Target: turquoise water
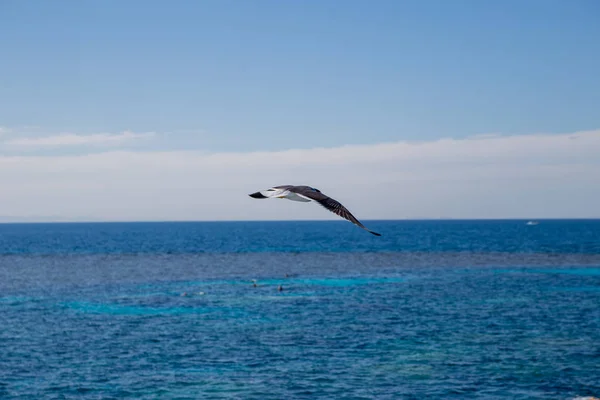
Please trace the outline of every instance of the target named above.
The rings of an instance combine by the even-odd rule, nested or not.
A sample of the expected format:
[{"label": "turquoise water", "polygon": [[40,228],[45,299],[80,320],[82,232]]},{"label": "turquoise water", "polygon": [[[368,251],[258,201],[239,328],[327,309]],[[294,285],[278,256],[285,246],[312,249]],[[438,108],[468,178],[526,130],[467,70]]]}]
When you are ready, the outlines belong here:
[{"label": "turquoise water", "polygon": [[526,226],[524,221],[368,221],[371,228],[384,234],[379,239],[344,222],[297,222],[102,224],[0,224],[0,399],[76,398],[81,399],[411,399],[424,398],[471,399],[571,399],[600,393],[600,221],[542,221],[536,226]]}]

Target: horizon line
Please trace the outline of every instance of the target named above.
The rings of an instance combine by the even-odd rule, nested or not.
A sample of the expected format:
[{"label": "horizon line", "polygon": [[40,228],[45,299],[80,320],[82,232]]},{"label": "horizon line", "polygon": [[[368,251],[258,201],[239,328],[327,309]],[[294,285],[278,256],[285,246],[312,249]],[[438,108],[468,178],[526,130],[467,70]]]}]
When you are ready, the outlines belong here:
[{"label": "horizon line", "polygon": [[[26,220],[4,221],[0,220],[0,224],[4,225],[15,224],[117,224],[124,223],[128,224],[139,223],[139,224],[146,223],[235,223],[244,222],[251,223],[256,222],[260,223],[277,222],[312,222],[331,222],[342,223],[347,221],[332,219],[312,219],[290,220],[286,219],[254,220],[193,220],[188,220],[36,220]],[[543,217],[539,218],[509,217],[468,218],[457,218],[449,217],[431,218],[424,217],[420,218],[365,219],[360,221],[383,222],[410,222],[433,221],[572,221],[576,220],[583,221],[600,221],[600,217]]]}]

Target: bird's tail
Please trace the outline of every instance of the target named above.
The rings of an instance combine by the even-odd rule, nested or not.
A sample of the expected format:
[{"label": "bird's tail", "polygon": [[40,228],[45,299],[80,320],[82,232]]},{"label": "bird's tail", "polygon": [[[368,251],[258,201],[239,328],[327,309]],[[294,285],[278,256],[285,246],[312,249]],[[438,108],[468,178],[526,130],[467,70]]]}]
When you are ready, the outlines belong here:
[{"label": "bird's tail", "polygon": [[251,197],[257,199],[265,199],[269,197],[265,196],[259,191],[260,192],[256,192],[248,195]]}]

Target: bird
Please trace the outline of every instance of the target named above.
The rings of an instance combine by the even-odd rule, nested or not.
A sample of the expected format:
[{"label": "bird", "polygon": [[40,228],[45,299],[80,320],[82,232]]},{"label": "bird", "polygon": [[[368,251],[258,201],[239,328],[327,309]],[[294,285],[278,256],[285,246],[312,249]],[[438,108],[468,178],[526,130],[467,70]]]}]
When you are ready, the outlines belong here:
[{"label": "bird", "polygon": [[320,190],[310,186],[302,185],[298,186],[290,185],[280,185],[271,187],[265,190],[259,191],[249,194],[250,197],[257,199],[278,198],[301,202],[308,202],[315,201],[328,210],[349,221],[372,234],[376,236],[382,235],[367,228],[344,206],[336,200],[321,192]]}]

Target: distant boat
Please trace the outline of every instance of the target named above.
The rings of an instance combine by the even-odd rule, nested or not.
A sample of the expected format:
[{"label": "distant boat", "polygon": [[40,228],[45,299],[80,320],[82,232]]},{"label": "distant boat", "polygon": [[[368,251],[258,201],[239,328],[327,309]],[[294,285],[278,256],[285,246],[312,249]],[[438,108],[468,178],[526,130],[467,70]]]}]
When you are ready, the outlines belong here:
[{"label": "distant boat", "polygon": [[540,223],[536,221],[529,221],[525,224],[528,225],[537,225]]}]

